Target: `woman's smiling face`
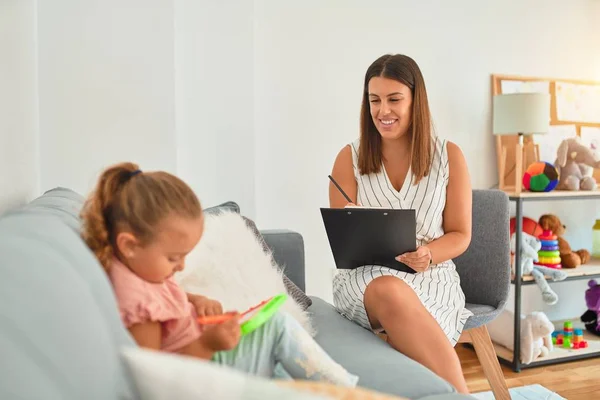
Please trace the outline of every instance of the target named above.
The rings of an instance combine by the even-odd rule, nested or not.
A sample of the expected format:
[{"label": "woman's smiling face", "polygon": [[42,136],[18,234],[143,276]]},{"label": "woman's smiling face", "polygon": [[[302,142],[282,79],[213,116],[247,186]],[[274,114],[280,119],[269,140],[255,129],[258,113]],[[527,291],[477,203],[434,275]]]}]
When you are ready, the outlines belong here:
[{"label": "woman's smiling face", "polygon": [[382,138],[387,139],[397,139],[406,134],[411,122],[412,96],[410,88],[402,83],[395,80],[383,77],[373,77],[368,84],[368,91],[370,108],[370,112],[374,123]]}]

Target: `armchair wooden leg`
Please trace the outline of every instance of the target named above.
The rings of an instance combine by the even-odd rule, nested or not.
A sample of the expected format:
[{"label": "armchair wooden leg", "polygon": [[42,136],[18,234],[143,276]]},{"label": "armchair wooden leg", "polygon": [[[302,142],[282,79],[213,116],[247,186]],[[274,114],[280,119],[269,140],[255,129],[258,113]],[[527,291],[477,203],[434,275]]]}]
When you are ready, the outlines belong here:
[{"label": "armchair wooden leg", "polygon": [[496,400],[509,400],[511,399],[506,382],[490,337],[486,325],[479,327],[470,329],[463,332],[459,342],[465,342],[472,343],[484,373],[491,387],[493,393]]}]

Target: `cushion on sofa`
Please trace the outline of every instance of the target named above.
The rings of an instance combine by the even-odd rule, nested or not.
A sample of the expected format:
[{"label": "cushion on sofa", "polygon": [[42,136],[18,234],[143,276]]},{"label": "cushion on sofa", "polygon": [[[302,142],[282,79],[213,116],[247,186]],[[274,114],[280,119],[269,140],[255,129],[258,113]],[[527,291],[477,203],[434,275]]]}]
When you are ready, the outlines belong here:
[{"label": "cushion on sofa", "polygon": [[[289,295],[305,310],[312,304],[311,300],[302,289],[299,288],[288,276],[283,266],[279,265],[282,270],[284,284]],[[226,212],[240,213],[240,209],[236,202],[230,201],[203,210],[208,214],[213,215]],[[266,253],[276,262],[270,249],[261,233],[252,219],[242,216],[248,226],[262,245],[264,253]]]},{"label": "cushion on sofa", "polygon": [[141,400],[203,400],[224,399],[247,400],[335,400],[331,397],[319,396],[311,393],[283,387],[271,380],[246,374],[227,366],[190,357],[154,351],[145,349],[125,348],[122,352],[122,356],[140,394]]}]

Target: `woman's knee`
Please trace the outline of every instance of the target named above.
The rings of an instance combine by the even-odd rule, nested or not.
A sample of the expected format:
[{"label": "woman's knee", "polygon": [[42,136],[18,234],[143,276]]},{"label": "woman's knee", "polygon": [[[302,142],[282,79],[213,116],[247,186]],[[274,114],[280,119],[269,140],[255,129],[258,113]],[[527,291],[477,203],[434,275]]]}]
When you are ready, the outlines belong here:
[{"label": "woman's knee", "polygon": [[393,313],[396,314],[409,313],[409,311],[421,305],[419,298],[411,287],[402,280],[396,277],[390,276],[384,276],[374,279],[367,287],[364,294],[364,300],[365,308],[370,319],[374,318],[379,320],[383,314]]}]

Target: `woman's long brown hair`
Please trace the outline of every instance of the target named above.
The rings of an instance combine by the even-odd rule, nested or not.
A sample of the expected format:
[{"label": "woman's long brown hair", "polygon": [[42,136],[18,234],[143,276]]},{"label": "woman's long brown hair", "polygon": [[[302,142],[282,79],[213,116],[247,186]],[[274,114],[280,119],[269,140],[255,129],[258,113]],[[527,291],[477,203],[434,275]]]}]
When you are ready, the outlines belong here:
[{"label": "woman's long brown hair", "polygon": [[379,58],[367,69],[364,82],[360,124],[360,146],[358,158],[358,166],[361,174],[378,173],[382,166],[382,142],[381,137],[372,119],[368,94],[368,83],[374,77],[383,77],[399,81],[411,89],[412,98],[411,122],[409,126],[411,166],[415,184],[429,174],[433,156],[432,139],[432,124],[426,89],[423,77],[419,68],[415,61],[407,56],[398,54],[396,55],[385,55]]}]

